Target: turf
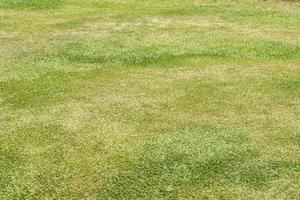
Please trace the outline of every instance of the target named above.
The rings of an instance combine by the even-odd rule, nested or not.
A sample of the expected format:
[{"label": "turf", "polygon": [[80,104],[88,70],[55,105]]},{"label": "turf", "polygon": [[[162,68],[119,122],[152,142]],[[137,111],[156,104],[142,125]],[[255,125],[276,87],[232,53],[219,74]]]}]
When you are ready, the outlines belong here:
[{"label": "turf", "polygon": [[104,0],[0,0],[0,199],[300,199],[300,5],[299,1],[261,0],[208,0],[204,1],[188,0]]}]

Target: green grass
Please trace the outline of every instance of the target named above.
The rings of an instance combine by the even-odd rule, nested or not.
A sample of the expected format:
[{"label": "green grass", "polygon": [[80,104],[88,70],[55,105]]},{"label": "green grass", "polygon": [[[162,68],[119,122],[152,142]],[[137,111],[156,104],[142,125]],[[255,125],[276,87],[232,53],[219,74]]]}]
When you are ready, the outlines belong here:
[{"label": "green grass", "polygon": [[220,1],[134,0],[66,0],[0,0],[0,199],[300,199],[300,68],[300,3],[296,1],[267,0]]},{"label": "green grass", "polygon": [[55,8],[64,1],[60,0],[45,0],[41,1],[37,0],[1,0],[0,4],[0,8],[9,9],[32,9],[36,10],[49,9]]}]

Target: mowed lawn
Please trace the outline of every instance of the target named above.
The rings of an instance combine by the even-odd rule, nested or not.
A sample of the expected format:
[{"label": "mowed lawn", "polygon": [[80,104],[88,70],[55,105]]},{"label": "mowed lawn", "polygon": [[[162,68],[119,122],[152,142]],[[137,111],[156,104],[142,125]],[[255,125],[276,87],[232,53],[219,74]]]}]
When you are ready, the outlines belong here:
[{"label": "mowed lawn", "polygon": [[300,2],[276,0],[71,0],[0,0],[0,199],[192,199],[300,199]]}]

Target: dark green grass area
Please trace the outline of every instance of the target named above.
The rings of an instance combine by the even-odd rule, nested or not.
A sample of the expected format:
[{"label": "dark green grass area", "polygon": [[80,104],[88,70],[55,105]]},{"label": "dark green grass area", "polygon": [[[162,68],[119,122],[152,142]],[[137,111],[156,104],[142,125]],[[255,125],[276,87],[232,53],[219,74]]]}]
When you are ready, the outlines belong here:
[{"label": "dark green grass area", "polygon": [[0,83],[0,92],[5,95],[3,100],[5,104],[9,105],[14,108],[38,107],[42,106],[51,105],[62,101],[68,98],[64,95],[71,90],[68,83],[71,79],[72,75],[56,73],[57,72],[51,73],[47,73],[41,77],[37,79],[23,81],[12,81],[4,82]]},{"label": "dark green grass area", "polygon": [[60,56],[72,62],[97,63],[115,63],[113,62],[128,64],[134,64],[143,65],[159,63],[160,62],[164,64],[170,63],[185,59],[205,56],[212,57],[224,57],[247,58],[268,58],[287,59],[300,58],[300,47],[278,42],[258,41],[252,43],[241,41],[236,41],[236,46],[227,46],[226,43],[221,46],[196,45],[192,48],[191,46],[183,46],[181,50],[185,53],[172,52],[172,46],[166,48],[158,46],[148,47],[139,46],[127,49],[127,47],[120,44],[121,47],[116,46],[102,47],[101,49],[101,44],[94,43],[84,44],[77,43],[73,44],[69,44],[59,52],[56,56],[51,56],[56,58]]},{"label": "dark green grass area", "polygon": [[[159,67],[167,66],[171,67],[183,62],[188,59],[206,57],[245,59],[277,59],[281,60],[296,59],[300,58],[300,46],[276,41],[251,41],[235,40],[234,43],[224,40],[219,42],[216,40],[212,40],[211,43],[204,43],[204,41],[200,41],[193,44],[188,42],[180,47],[170,45],[156,45],[152,46],[148,45],[136,44],[128,46],[127,44],[111,41],[112,42],[100,41],[90,41],[86,42],[82,41],[74,43],[68,43],[64,45],[59,45],[52,49],[40,50],[33,54],[32,53],[20,54],[25,60],[34,59],[38,62],[45,61],[56,61],[86,64],[120,64],[136,66],[154,66]],[[200,34],[198,38],[202,38]]]},{"label": "dark green grass area", "polygon": [[283,80],[279,83],[278,87],[287,92],[294,93],[298,93],[299,96],[300,88],[300,82],[299,80],[295,78],[296,79],[289,79]]},{"label": "dark green grass area", "polygon": [[173,132],[157,136],[153,141],[147,143],[135,162],[111,178],[111,182],[108,183],[107,193],[108,197],[129,199],[163,197],[179,197],[184,194],[180,190],[180,188],[190,188],[202,186],[208,188],[220,184],[224,184],[232,181],[231,170],[239,165],[244,161],[255,156],[256,152],[246,145],[244,139],[237,135],[220,130],[205,128],[190,130],[177,130]]},{"label": "dark green grass area", "polygon": [[262,189],[266,186],[273,180],[283,175],[288,171],[299,172],[300,168],[300,163],[285,160],[259,159],[259,153],[248,144],[246,139],[240,134],[208,126],[191,129],[181,129],[168,133],[163,134],[156,137],[145,145],[135,161],[112,177],[108,177],[109,181],[104,187],[105,194],[105,198],[124,199],[181,198],[187,198],[194,189],[200,187],[206,190],[212,190],[219,187],[226,186],[230,187],[241,186],[257,189]]},{"label": "dark green grass area", "polygon": [[0,9],[22,9],[39,10],[52,9],[56,8],[61,5],[64,1],[62,0],[1,0],[0,3]]}]

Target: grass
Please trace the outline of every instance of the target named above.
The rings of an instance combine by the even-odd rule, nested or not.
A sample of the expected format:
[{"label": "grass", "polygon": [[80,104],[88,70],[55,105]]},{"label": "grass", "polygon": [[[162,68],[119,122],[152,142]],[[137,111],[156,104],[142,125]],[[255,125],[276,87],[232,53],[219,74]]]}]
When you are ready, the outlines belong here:
[{"label": "grass", "polygon": [[194,1],[153,0],[147,1],[125,0],[87,0],[83,2],[79,0],[0,0],[0,199],[299,199],[300,195],[300,40],[300,5],[298,1],[267,0],[219,1]]}]

